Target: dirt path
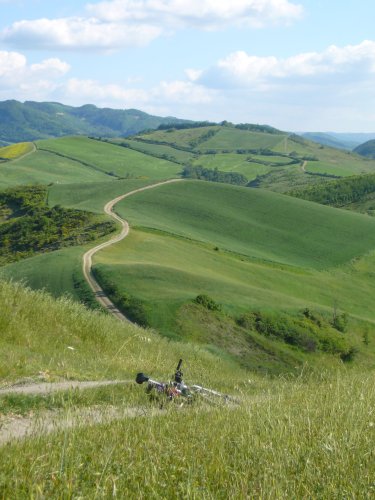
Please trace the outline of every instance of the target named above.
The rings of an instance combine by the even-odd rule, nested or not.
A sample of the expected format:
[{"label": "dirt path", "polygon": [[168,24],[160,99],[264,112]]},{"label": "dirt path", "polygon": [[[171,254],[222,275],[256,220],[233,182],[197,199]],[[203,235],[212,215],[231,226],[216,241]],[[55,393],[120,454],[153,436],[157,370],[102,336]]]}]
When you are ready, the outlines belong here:
[{"label": "dirt path", "polygon": [[301,166],[302,171],[305,173],[306,173],[306,170],[307,162],[308,161],[304,160],[302,165]]},{"label": "dirt path", "polygon": [[158,408],[148,409],[140,407],[134,407],[95,406],[68,410],[49,410],[40,412],[36,415],[24,416],[10,416],[0,421],[0,447],[12,441],[33,436],[44,436],[56,431],[91,425],[119,420],[125,418],[132,418],[144,416],[151,416],[162,413]]},{"label": "dirt path", "polygon": [[121,232],[109,240],[98,245],[86,252],[83,257],[83,272],[84,276],[95,296],[97,301],[106,309],[121,321],[131,322],[113,303],[106,295],[104,291],[94,277],[92,273],[92,257],[99,251],[124,239],[129,234],[129,225],[127,221],[119,217],[113,210],[114,205],[125,198],[146,190],[155,188],[162,185],[181,181],[183,179],[173,179],[161,182],[143,187],[117,197],[106,204],[104,208],[104,212],[121,224]]},{"label": "dirt path", "polygon": [[76,389],[85,389],[111,385],[126,384],[134,382],[130,380],[105,380],[101,381],[67,381],[52,383],[38,383],[23,385],[15,385],[3,388],[0,389],[0,396],[11,394],[29,394],[27,395],[46,394],[58,391]]}]

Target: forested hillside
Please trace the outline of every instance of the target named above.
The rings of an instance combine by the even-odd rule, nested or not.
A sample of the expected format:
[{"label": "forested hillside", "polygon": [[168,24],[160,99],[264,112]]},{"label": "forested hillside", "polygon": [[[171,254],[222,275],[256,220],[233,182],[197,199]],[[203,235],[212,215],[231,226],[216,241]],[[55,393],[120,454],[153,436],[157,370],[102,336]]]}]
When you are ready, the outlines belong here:
[{"label": "forested hillside", "polygon": [[108,108],[100,109],[93,105],[85,105],[78,108],[57,103],[37,102],[27,101],[23,103],[13,100],[0,102],[0,142],[10,143],[70,135],[90,135],[111,137],[131,135],[147,129],[155,129],[163,123],[182,122],[185,121],[169,117],[165,118],[149,115],[141,111],[133,109],[125,110],[120,110]]}]

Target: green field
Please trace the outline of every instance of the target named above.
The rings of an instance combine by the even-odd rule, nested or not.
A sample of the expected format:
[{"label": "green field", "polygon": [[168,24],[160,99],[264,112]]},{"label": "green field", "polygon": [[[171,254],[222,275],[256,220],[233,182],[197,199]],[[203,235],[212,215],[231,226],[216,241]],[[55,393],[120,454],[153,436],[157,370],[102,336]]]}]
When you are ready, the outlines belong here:
[{"label": "green field", "polygon": [[38,149],[45,150],[55,153],[88,165],[93,167],[99,171],[113,176],[135,178],[162,179],[177,176],[180,171],[180,166],[166,160],[155,158],[126,148],[122,148],[112,144],[83,137],[70,137],[61,139],[42,141],[37,142]]},{"label": "green field", "polygon": [[51,252],[45,253],[4,266],[0,270],[0,277],[18,282],[22,282],[26,285],[35,290],[45,290],[56,298],[65,295],[69,295],[78,301],[80,299],[75,288],[73,278],[74,274],[81,276],[83,248],[79,247],[71,247]]},{"label": "green field", "polygon": [[232,128],[222,127],[216,135],[199,145],[198,149],[203,152],[212,149],[220,151],[227,150],[232,151],[238,149],[260,149],[264,148],[268,149],[277,148],[282,151],[283,146],[286,135],[278,134],[271,134],[241,130]]},{"label": "green field", "polygon": [[59,205],[69,208],[74,208],[91,211],[97,213],[103,213],[104,206],[109,200],[143,186],[151,184],[150,180],[140,179],[125,179],[125,180],[98,182],[83,183],[58,185],[54,185],[49,188],[48,201],[50,206]]},{"label": "green field", "polygon": [[0,188],[3,189],[21,184],[58,184],[78,182],[98,182],[112,179],[103,172],[87,167],[76,161],[57,156],[51,153],[43,151],[38,151],[30,155],[15,162],[9,162],[0,165]]},{"label": "green field", "polygon": [[118,213],[129,220],[133,226],[149,227],[208,243],[221,248],[262,260],[277,262],[300,267],[323,269],[342,264],[375,248],[375,221],[367,217],[264,191],[213,183],[207,183],[196,181],[185,181],[141,193],[120,202],[117,207]]},{"label": "green field", "polygon": [[111,143],[120,144],[127,144],[130,148],[154,157],[160,158],[164,157],[166,159],[180,163],[185,163],[191,160],[195,155],[186,151],[180,150],[167,145],[159,144],[152,144],[142,141],[127,139],[110,140]]},{"label": "green field", "polygon": [[147,142],[152,142],[166,144],[182,148],[193,149],[196,143],[201,141],[207,133],[216,133],[221,129],[217,126],[208,126],[204,127],[178,130],[172,129],[166,131],[162,130],[136,136],[137,139],[144,140]]}]

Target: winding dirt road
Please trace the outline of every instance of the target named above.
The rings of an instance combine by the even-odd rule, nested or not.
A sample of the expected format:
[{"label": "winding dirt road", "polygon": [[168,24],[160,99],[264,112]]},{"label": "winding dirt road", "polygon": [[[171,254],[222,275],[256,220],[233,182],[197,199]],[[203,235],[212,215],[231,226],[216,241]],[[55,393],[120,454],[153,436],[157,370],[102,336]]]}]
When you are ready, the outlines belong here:
[{"label": "winding dirt road", "polygon": [[131,322],[114,304],[106,295],[104,291],[94,277],[92,271],[92,257],[99,251],[124,239],[129,234],[129,225],[127,221],[119,217],[113,210],[114,205],[125,198],[146,190],[155,188],[162,185],[182,181],[182,179],[171,179],[166,181],[160,182],[140,188],[119,196],[107,203],[104,208],[104,212],[121,224],[121,232],[109,240],[98,245],[87,251],[83,257],[83,273],[85,278],[94,294],[97,301],[106,309],[117,318],[122,321]]}]

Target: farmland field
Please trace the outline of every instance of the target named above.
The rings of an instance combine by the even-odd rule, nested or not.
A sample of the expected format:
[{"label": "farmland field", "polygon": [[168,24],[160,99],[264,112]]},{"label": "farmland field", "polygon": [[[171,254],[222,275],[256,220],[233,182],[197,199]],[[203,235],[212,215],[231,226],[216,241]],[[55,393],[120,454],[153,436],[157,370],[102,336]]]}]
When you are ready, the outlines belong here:
[{"label": "farmland field", "polygon": [[129,220],[132,225],[152,228],[183,236],[192,239],[210,243],[221,248],[263,260],[274,261],[295,266],[322,269],[342,264],[375,248],[375,221],[367,217],[260,190],[196,181],[186,181],[138,194],[119,203],[117,207],[118,213]]},{"label": "farmland field", "polygon": [[45,150],[62,155],[88,165],[102,172],[113,176],[135,178],[141,177],[155,179],[162,179],[170,177],[177,176],[180,170],[180,166],[168,161],[152,157],[126,148],[122,148],[113,144],[82,137],[72,137],[62,139],[42,141],[37,142],[38,149]]},{"label": "farmland field", "polygon": [[8,162],[0,165],[0,188],[3,189],[21,184],[59,184],[77,182],[94,182],[110,180],[111,178],[103,172],[91,168],[71,159],[61,157],[49,152],[43,151],[38,151],[30,155],[15,162]]},{"label": "farmland field", "polygon": [[0,163],[2,159],[10,160],[14,160],[24,155],[33,151],[34,147],[33,143],[27,142],[22,143],[17,143],[17,144],[4,147],[0,147]]}]

